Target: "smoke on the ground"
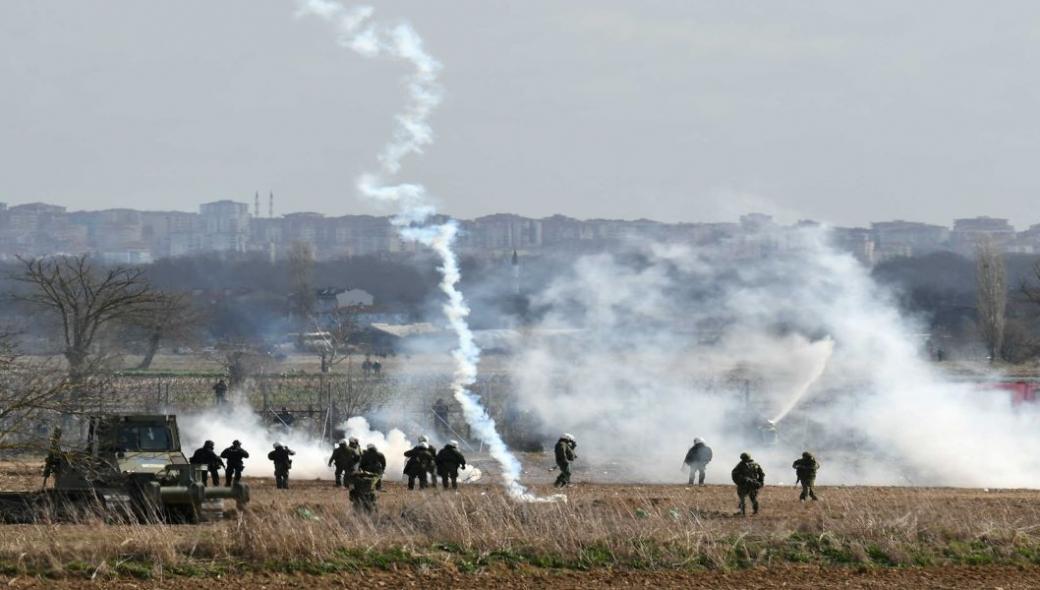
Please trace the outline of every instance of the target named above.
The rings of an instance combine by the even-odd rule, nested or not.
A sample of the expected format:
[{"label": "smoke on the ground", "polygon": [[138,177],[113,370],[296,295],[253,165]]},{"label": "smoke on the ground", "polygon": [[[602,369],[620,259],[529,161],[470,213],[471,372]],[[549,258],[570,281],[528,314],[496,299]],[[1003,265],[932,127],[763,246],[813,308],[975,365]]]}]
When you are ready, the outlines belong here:
[{"label": "smoke on the ground", "polygon": [[[732,248],[704,248],[631,242],[624,254],[595,254],[579,258],[568,273],[547,285],[531,303],[544,312],[512,367],[520,404],[536,414],[550,431],[569,432],[579,437],[579,456],[591,464],[621,463],[626,478],[660,482],[682,482],[681,461],[694,436],[704,437],[716,453],[708,472],[710,482],[725,483],[740,451],[748,451],[761,461],[772,482],[794,481],[791,463],[803,449],[815,452],[822,463],[820,482],[973,486],[1040,486],[1040,457],[1030,451],[1040,440],[1037,410],[1027,407],[1013,408],[1007,393],[947,378],[922,356],[923,327],[900,314],[891,294],[872,280],[868,270],[851,256],[829,246],[827,230],[805,228],[762,239],[763,255],[732,257]],[[538,339],[537,333],[551,329],[573,329],[570,338]],[[762,425],[779,415],[776,445]],[[783,240],[784,249],[769,248],[771,240]]]},{"label": "smoke on the ground", "polygon": [[[295,452],[291,473],[292,478],[332,480],[335,472],[328,464],[336,442],[323,441],[305,428],[285,428],[271,416],[266,419],[243,403],[235,403],[196,413],[182,414],[178,417],[182,447],[188,457],[207,440],[214,441],[218,453],[237,439],[250,454],[244,473],[248,476],[273,477],[273,463],[266,458],[276,442],[287,446]],[[395,428],[385,433],[372,429],[364,416],[349,419],[340,426],[346,438],[357,437],[363,450],[369,444],[373,444],[387,459],[386,480],[400,481],[405,459],[402,454],[413,446],[403,432]]]},{"label": "smoke on the ground", "polygon": [[365,449],[368,444],[374,444],[379,451],[383,453],[387,460],[387,467],[384,478],[390,480],[398,480],[402,476],[405,460],[403,453],[412,448],[413,444],[401,430],[394,428],[385,433],[372,429],[367,419],[363,417],[354,417],[347,420],[341,427],[347,438],[356,437],[359,441],[361,448]]},{"label": "smoke on the ground", "polygon": [[250,456],[245,462],[244,475],[273,477],[273,463],[266,457],[277,441],[295,451],[291,473],[292,477],[307,479],[332,479],[334,474],[327,464],[332,452],[332,444],[316,440],[303,429],[289,429],[276,422],[273,416],[262,417],[244,403],[235,402],[225,406],[218,406],[202,412],[178,415],[182,447],[188,457],[207,440],[213,440],[218,453],[231,445],[233,440],[239,440]]}]

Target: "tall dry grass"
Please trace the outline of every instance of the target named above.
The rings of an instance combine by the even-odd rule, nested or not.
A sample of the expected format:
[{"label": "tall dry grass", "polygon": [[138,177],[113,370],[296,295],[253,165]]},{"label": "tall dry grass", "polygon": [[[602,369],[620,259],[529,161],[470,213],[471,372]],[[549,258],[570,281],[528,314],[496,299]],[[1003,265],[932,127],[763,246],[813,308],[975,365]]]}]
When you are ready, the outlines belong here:
[{"label": "tall dry grass", "polygon": [[70,524],[15,525],[0,528],[0,564],[11,573],[69,573],[119,570],[132,564],[138,572],[185,572],[236,569],[328,569],[414,565],[478,567],[499,561],[557,567],[593,567],[611,565],[654,568],[733,567],[798,562],[897,565],[952,563],[1040,563],[1040,494],[1018,493],[990,495],[954,491],[830,490],[820,505],[802,506],[777,490],[763,496],[764,513],[753,518],[734,517],[732,492],[721,488],[696,495],[679,488],[592,486],[571,494],[570,503],[518,504],[488,485],[461,493],[409,493],[396,489],[382,497],[376,515],[354,513],[341,493],[310,489],[294,496],[263,493],[246,513],[225,521],[200,525],[121,525],[92,520]]}]

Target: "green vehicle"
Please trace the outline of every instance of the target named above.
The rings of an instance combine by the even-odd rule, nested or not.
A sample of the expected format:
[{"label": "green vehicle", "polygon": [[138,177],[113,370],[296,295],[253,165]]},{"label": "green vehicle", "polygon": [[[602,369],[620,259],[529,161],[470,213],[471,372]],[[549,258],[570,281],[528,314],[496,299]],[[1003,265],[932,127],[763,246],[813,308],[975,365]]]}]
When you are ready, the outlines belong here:
[{"label": "green vehicle", "polygon": [[[35,492],[0,492],[0,520],[7,522],[32,522],[75,519],[94,515],[117,521],[194,523],[223,512],[223,499],[235,500],[237,509],[242,511],[249,500],[249,489],[244,483],[228,487],[206,487],[205,466],[190,465],[181,449],[176,417],[171,415],[109,415],[91,417],[85,447],[77,450],[62,450],[60,429],[55,432],[45,466],[45,489]],[[54,486],[46,489],[46,480],[53,475]]]}]

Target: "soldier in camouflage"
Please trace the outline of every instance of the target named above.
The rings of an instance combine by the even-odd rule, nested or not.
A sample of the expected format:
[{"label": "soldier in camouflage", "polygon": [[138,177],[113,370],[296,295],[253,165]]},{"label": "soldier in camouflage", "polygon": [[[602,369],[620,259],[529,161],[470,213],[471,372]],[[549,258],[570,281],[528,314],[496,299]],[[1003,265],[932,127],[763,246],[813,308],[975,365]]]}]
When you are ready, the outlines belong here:
[{"label": "soldier in camouflage", "polygon": [[814,502],[818,500],[814,488],[816,475],[819,468],[819,464],[815,458],[810,452],[807,451],[802,453],[802,457],[794,462],[792,466],[796,471],[797,480],[801,485],[800,501],[804,502],[807,498],[811,498]]},{"label": "soldier in camouflage", "polygon": [[363,512],[371,512],[375,510],[376,504],[376,496],[375,492],[381,479],[381,475],[363,470],[359,470],[354,472],[347,477],[350,485],[349,498],[355,510]]},{"label": "soldier in camouflage", "polygon": [[379,476],[374,484],[376,490],[381,490],[382,477],[386,468],[386,457],[380,452],[379,452],[374,444],[370,443],[366,447],[365,451],[362,452],[358,466],[359,469],[370,474],[375,474]]},{"label": "soldier in camouflage", "polygon": [[750,499],[754,515],[759,512],[759,504],[757,499],[759,490],[763,487],[765,474],[760,465],[753,461],[748,453],[741,453],[740,461],[731,473],[732,479],[736,485],[739,499],[739,511],[740,515],[746,515],[746,499]]},{"label": "soldier in camouflage", "polygon": [[574,451],[576,447],[576,441],[572,435],[564,433],[556,444],[554,450],[556,463],[560,473],[556,479],[554,487],[564,487],[570,484],[571,472],[570,465],[577,457]]}]

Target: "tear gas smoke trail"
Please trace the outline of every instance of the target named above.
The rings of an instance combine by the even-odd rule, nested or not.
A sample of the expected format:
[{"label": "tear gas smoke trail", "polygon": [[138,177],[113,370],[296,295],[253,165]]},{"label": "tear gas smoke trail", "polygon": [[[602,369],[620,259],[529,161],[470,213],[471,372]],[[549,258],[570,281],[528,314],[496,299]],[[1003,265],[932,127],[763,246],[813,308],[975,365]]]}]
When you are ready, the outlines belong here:
[{"label": "tear gas smoke trail", "polygon": [[822,375],[833,352],[834,344],[833,340],[828,337],[820,341],[812,343],[809,348],[809,352],[815,355],[814,363],[806,377],[794,390],[791,396],[785,403],[779,412],[769,421],[774,425],[784,418],[798,403],[810,388]]},{"label": "tear gas smoke trail", "polygon": [[441,290],[448,298],[443,310],[458,339],[458,348],[453,352],[456,368],[451,388],[468,423],[489,447],[491,455],[503,467],[502,478],[512,497],[528,500],[536,499],[519,483],[521,465],[498,434],[495,423],[469,388],[475,382],[480,353],[467,322],[469,308],[457,287],[460,277],[458,261],[452,248],[457,234],[457,224],[450,220],[441,224],[425,224],[435,212],[422,185],[412,183],[386,184],[381,176],[397,174],[401,167],[401,161],[406,155],[421,153],[424,146],[432,142],[433,134],[427,119],[442,99],[436,76],[442,66],[425,51],[420,36],[406,22],[390,27],[371,22],[373,7],[361,6],[348,10],[339,3],[328,0],[301,0],[298,13],[315,15],[334,24],[338,33],[338,42],[366,57],[386,56],[407,61],[415,68],[407,82],[409,103],[404,112],[398,115],[392,139],[379,155],[381,174],[364,174],[358,181],[358,189],[368,197],[396,205],[399,211],[392,221],[403,237],[430,247],[440,258]]}]

